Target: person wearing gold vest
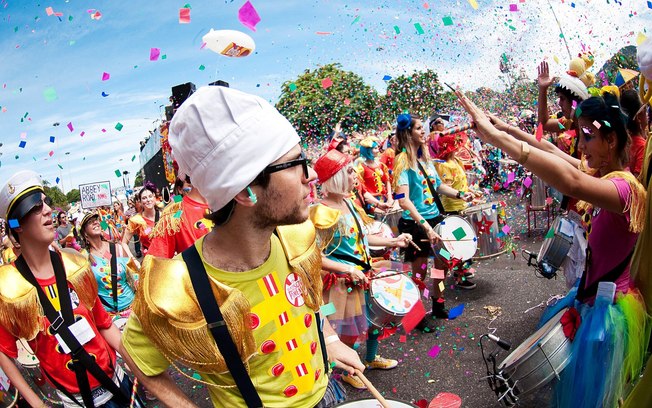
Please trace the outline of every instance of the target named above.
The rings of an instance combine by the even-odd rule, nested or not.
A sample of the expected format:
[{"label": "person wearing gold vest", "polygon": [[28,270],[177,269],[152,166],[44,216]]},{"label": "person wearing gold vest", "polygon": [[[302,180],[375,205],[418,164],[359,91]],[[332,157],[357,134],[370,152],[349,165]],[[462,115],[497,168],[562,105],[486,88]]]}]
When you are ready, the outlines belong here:
[{"label": "person wearing gold vest", "polygon": [[146,388],[167,406],[193,406],[192,402],[172,381],[166,372],[168,367],[179,362],[197,371],[208,389],[214,406],[329,407],[343,400],[344,392],[341,385],[327,375],[330,368],[339,367],[351,373],[364,369],[356,352],[342,343],[326,319],[322,322],[319,313],[322,304],[321,257],[315,242],[315,227],[308,221],[310,184],[316,177],[300,147],[298,135],[290,123],[274,108],[261,98],[225,87],[210,86],[199,89],[184,102],[171,122],[169,140],[182,177],[189,176],[213,211],[207,218],[214,223],[213,230],[172,260],[147,256],[142,265],[140,286],[133,304],[133,310],[123,334],[121,354]]}]

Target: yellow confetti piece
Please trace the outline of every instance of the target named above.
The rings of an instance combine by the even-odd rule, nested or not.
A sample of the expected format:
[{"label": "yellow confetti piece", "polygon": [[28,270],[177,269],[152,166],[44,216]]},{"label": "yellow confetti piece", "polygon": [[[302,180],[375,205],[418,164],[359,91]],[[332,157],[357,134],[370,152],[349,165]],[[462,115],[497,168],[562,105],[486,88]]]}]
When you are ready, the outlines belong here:
[{"label": "yellow confetti piece", "polygon": [[473,7],[473,9],[477,10],[478,8],[478,4],[476,0],[468,0],[469,4]]},{"label": "yellow confetti piece", "polygon": [[445,287],[445,286],[443,282],[444,281],[440,281],[438,286],[441,293],[442,292],[443,294]]},{"label": "yellow confetti piece", "polygon": [[646,40],[647,37],[641,32],[639,32],[636,40],[637,46],[640,46],[642,42]]},{"label": "yellow confetti piece", "polygon": [[553,61],[554,60],[556,64],[559,64],[559,59],[555,54],[553,57]]}]

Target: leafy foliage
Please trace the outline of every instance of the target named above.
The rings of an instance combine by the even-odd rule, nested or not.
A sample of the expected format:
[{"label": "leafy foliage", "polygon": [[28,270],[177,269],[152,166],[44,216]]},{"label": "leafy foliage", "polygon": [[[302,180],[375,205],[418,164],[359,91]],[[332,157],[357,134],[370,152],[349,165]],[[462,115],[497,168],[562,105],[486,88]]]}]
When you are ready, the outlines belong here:
[{"label": "leafy foliage", "polygon": [[382,109],[384,118],[393,123],[397,115],[401,113],[409,113],[421,117],[426,117],[437,111],[441,111],[451,100],[442,96],[443,90],[437,75],[434,71],[430,69],[424,72],[415,72],[410,75],[402,75],[389,81],[386,94],[383,98]]}]

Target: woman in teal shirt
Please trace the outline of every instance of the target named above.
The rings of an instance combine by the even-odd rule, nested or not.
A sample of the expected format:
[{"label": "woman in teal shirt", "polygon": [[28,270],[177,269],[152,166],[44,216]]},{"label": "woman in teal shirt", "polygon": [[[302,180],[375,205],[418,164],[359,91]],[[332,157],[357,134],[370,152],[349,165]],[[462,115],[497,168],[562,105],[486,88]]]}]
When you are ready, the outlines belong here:
[{"label": "woman in teal shirt", "polygon": [[[95,213],[89,213],[84,216],[80,226],[81,234],[87,245],[91,266],[98,284],[98,295],[104,307],[114,320],[126,319],[130,313],[134,295],[137,276],[136,272],[139,267],[133,257],[127,245],[120,243],[115,244],[104,240],[99,215]],[[112,275],[112,265],[111,261],[112,255],[111,246],[115,247],[116,265],[115,280]]]},{"label": "woman in teal shirt", "polygon": [[[433,255],[431,247],[441,239],[434,229],[444,218],[439,209],[431,188],[435,190],[435,194],[441,194],[454,198],[470,201],[474,197],[468,192],[458,191],[447,185],[442,183],[430,158],[427,144],[427,136],[421,120],[409,114],[400,114],[397,119],[397,128],[396,132],[399,154],[395,157],[393,189],[401,207],[404,211],[398,226],[399,232],[412,234],[413,239],[420,246],[419,250],[411,246],[404,249],[404,261],[412,263],[413,277],[425,280],[428,260],[428,256]],[[439,318],[448,318],[448,313],[444,305],[443,290],[443,279],[433,279],[433,286],[430,294],[433,303],[432,316]],[[425,320],[418,327],[422,329],[428,327]],[[465,281],[469,287],[474,286],[471,282]]]}]

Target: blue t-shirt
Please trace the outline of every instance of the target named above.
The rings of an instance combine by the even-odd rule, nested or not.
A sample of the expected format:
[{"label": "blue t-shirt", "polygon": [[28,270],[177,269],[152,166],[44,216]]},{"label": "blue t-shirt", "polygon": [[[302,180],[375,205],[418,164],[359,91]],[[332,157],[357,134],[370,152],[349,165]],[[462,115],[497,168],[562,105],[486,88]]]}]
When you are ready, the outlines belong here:
[{"label": "blue t-shirt", "polygon": [[[369,246],[366,235],[361,235],[358,230],[357,225],[350,211],[347,210],[342,212],[340,222],[343,221],[346,226],[343,234],[340,233],[339,228],[335,232],[331,241],[324,251],[325,256],[334,261],[351,265],[358,266],[351,262],[339,259],[334,256],[338,254],[352,256],[364,262],[368,262],[370,257],[367,251]],[[362,226],[362,221],[356,213],[358,219],[358,223]],[[347,199],[348,204],[351,205],[351,200]]]},{"label": "blue t-shirt", "polygon": [[[98,294],[105,309],[110,312],[115,312],[113,305],[113,294],[111,278],[111,272],[110,261],[104,258],[93,256],[91,260],[91,267],[95,276],[98,286]],[[125,257],[117,257],[117,264],[118,271],[117,280],[117,290],[118,310],[122,310],[130,307],[134,299],[134,292],[127,282],[126,268],[129,258]]]},{"label": "blue t-shirt", "polygon": [[[420,215],[425,219],[431,219],[436,217],[441,214],[438,209],[425,177],[419,169],[408,168],[399,174],[395,174],[394,177],[398,177],[398,186],[402,186],[407,185],[409,189],[409,198]],[[432,162],[420,162],[422,165],[435,190],[440,186],[441,180]],[[404,211],[402,215],[404,219],[412,219],[407,211]]]}]

